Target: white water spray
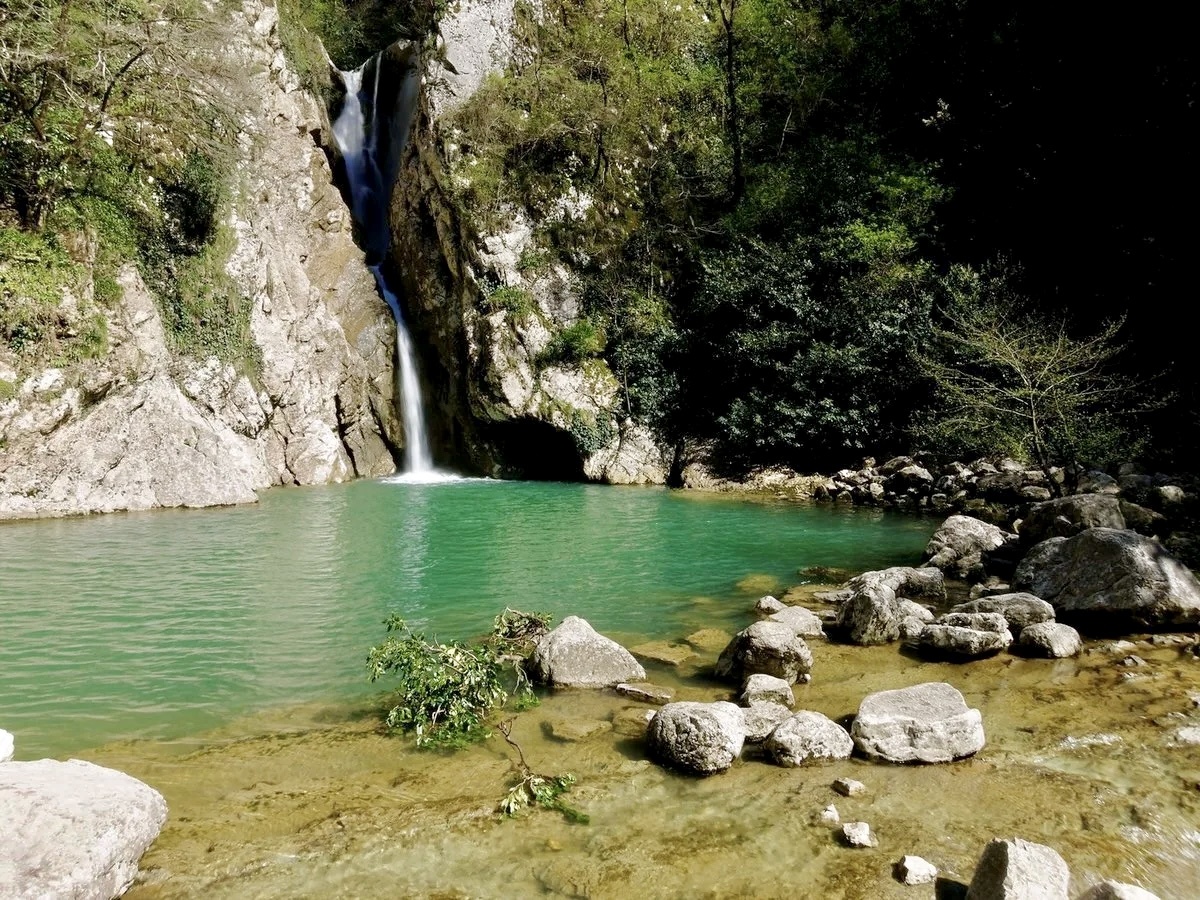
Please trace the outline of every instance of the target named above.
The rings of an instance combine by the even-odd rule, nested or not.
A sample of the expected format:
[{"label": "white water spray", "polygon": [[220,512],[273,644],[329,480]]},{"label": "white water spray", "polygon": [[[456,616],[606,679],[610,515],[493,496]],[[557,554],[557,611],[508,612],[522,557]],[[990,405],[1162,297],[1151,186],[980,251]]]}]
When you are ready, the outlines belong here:
[{"label": "white water spray", "polygon": [[[379,160],[379,130],[377,126],[377,103],[382,58],[378,55],[357,70],[341,73],[346,89],[345,102],[333,126],[334,140],[343,157],[351,195],[352,212],[361,229],[369,265],[381,294],[393,312],[397,331],[397,354],[402,419],[405,432],[405,479],[415,481],[440,480],[434,468],[425,421],[421,387],[413,345],[403,317],[398,298],[387,283],[381,264],[391,244],[388,217],[390,186]],[[406,142],[419,84],[417,72],[411,70],[405,78],[397,104],[401,127],[398,151]],[[362,97],[364,73],[373,62],[374,75],[368,120]]]}]

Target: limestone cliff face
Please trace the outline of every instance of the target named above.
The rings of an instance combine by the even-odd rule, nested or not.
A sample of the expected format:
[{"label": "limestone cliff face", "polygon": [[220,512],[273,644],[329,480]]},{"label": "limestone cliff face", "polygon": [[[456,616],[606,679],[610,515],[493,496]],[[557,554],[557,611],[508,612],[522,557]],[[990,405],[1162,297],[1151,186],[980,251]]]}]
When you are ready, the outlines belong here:
[{"label": "limestone cliff face", "polygon": [[[440,23],[440,59],[425,61],[426,86],[410,142],[399,167],[392,203],[393,263],[404,284],[409,316],[424,346],[424,369],[441,433],[434,436],[440,448],[457,450],[461,463],[495,474],[589,479],[617,483],[664,483],[669,466],[650,432],[620,414],[618,382],[602,359],[576,364],[554,361],[546,352],[556,337],[580,319],[579,283],[570,270],[558,264],[531,271],[520,263],[533,246],[533,224],[516,208],[505,228],[490,234],[461,219],[448,190],[448,145],[438,121],[477,89],[488,73],[502,69],[512,48],[513,0],[469,0],[460,4]],[[514,290],[532,301],[533,309],[505,309],[487,300],[499,287]]]},{"label": "limestone cliff face", "polygon": [[404,440],[394,405],[394,323],[353,240],[350,218],[316,138],[326,126],[323,111],[288,71],[276,35],[277,9],[251,0],[238,12],[240,45],[223,50],[241,55],[261,105],[244,111],[237,194],[229,224],[238,240],[226,268],[252,306],[251,333],[261,352],[261,370],[248,375],[218,361],[182,358],[171,352],[155,300],[132,264],[120,270],[121,301],[108,315],[109,352],[100,360],[30,373],[20,373],[15,360],[0,359],[0,379],[18,385],[12,397],[0,398],[0,519],[170,507],[254,502],[257,490],[273,485],[325,483],[394,472],[394,453]]}]

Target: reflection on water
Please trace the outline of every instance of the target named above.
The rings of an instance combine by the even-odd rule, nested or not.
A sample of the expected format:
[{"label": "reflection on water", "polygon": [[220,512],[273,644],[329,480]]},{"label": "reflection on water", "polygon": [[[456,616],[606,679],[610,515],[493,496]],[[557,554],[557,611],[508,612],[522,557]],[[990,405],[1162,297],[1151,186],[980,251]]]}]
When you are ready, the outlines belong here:
[{"label": "reflection on water", "polygon": [[326,488],[270,491],[257,506],[3,524],[0,528],[0,726],[16,733],[21,758],[70,752],[122,737],[171,737],[211,728],[241,713],[291,702],[362,695],[366,649],[381,637],[381,621],[393,611],[446,640],[478,634],[506,606],[582,615],[610,633],[659,636],[674,634],[699,595],[714,598],[707,615],[742,614],[735,583],[751,572],[793,582],[797,568],[817,564],[864,568],[915,560],[934,523],[878,513],[692,496],[660,490],[458,479],[431,484],[369,482]]}]

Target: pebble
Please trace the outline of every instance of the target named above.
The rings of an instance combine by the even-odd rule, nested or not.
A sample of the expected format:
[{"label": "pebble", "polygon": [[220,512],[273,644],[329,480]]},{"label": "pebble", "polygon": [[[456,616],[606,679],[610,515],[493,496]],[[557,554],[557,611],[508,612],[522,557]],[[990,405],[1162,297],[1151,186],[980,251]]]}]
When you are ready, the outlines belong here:
[{"label": "pebble", "polygon": [[840,824],[840,815],[835,805],[831,804],[818,814],[817,821],[821,824],[835,826]]},{"label": "pebble", "polygon": [[938,873],[937,867],[922,857],[911,855],[906,855],[894,865],[895,877],[904,884],[910,885],[935,883]]},{"label": "pebble", "polygon": [[878,842],[868,823],[864,822],[852,822],[841,825],[841,836],[844,843],[851,848],[869,848],[878,846]]},{"label": "pebble", "polygon": [[853,779],[845,778],[837,778],[832,785],[833,790],[842,795],[848,797],[856,796],[866,792],[866,787],[863,783]]}]

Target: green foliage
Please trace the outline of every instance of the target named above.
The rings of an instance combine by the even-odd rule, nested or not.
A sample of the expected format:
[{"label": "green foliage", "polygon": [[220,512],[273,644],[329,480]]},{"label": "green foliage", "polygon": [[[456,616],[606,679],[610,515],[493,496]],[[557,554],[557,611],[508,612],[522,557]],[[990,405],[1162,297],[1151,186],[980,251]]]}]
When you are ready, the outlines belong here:
[{"label": "green foliage", "polygon": [[585,318],[573,323],[555,334],[539,356],[539,364],[546,365],[561,363],[578,365],[588,359],[598,356],[605,349],[605,334],[592,320]]},{"label": "green foliage", "polygon": [[532,297],[526,290],[518,286],[504,285],[485,292],[485,303],[490,312],[507,311],[516,322],[522,320],[535,313],[536,306]]},{"label": "green foliage", "polygon": [[515,817],[528,808],[538,807],[559,812],[570,822],[577,824],[589,824],[590,817],[566,803],[562,798],[577,781],[572,773],[557,775],[544,775],[536,773],[527,764],[523,750],[517,741],[511,737],[511,720],[499,723],[498,728],[505,740],[517,753],[518,779],[502,800],[499,807],[501,814],[507,817]]},{"label": "green foliage", "polygon": [[929,432],[947,446],[969,454],[1002,452],[1034,462],[1045,470],[1051,466],[1110,465],[1136,456],[1139,446],[1131,427],[1134,413],[1147,408],[1145,388],[1114,369],[1123,348],[1117,341],[1123,321],[1105,322],[1092,334],[1073,334],[1069,322],[1040,313],[1027,300],[1011,293],[1009,273],[981,273],[957,266],[946,280],[948,294],[943,323],[935,332],[936,341],[921,358],[926,373],[934,382],[942,407]]},{"label": "green foliage", "polygon": [[456,747],[489,736],[489,716],[508,701],[509,693],[505,686],[505,669],[511,669],[516,675],[516,692],[520,698],[533,694],[521,665],[533,639],[546,630],[550,616],[507,609],[496,619],[490,640],[475,646],[429,641],[423,634],[412,631],[401,617],[391,616],[385,623],[389,636],[384,643],[369,650],[368,665],[371,682],[393,675],[398,683],[395,703],[387,711],[386,722],[390,728],[414,732],[418,746]]},{"label": "green foliage", "polygon": [[353,69],[398,39],[419,39],[429,34],[444,11],[444,0],[403,0],[399,2],[384,0],[284,0],[280,4],[280,36],[290,63],[306,87],[322,96],[330,87],[329,59],[342,71]]}]

